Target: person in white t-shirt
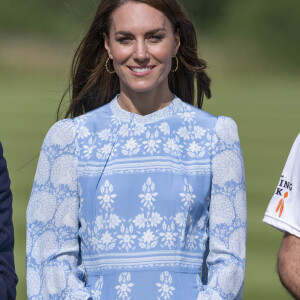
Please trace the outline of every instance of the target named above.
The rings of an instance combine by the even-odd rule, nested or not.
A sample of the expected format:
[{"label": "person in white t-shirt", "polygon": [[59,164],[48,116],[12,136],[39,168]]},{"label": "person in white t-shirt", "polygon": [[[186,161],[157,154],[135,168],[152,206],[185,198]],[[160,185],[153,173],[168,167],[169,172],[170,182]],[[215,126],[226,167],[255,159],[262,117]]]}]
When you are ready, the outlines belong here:
[{"label": "person in white t-shirt", "polygon": [[278,185],[266,211],[263,222],[267,223],[285,233],[280,250],[278,254],[277,265],[279,276],[282,283],[296,299],[300,299],[300,133],[294,143],[289,155],[280,179]]}]

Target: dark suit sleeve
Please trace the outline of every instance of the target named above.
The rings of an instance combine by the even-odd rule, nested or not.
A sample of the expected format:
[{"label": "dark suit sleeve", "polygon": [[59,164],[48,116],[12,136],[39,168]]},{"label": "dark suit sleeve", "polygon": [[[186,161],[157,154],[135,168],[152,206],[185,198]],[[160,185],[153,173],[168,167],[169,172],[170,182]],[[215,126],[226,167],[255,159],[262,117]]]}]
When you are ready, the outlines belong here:
[{"label": "dark suit sleeve", "polygon": [[16,285],[18,280],[15,271],[13,251],[14,243],[14,232],[12,220],[12,194],[10,188],[10,181],[9,177],[5,158],[3,156],[3,150],[0,142],[0,292],[0,300],[15,299],[16,295]]}]

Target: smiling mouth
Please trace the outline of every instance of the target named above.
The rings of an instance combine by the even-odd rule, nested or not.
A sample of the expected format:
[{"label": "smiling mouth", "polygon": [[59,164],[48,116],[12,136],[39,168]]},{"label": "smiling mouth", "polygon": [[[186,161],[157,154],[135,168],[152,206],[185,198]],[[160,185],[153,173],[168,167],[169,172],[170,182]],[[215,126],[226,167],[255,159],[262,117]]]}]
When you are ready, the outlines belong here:
[{"label": "smiling mouth", "polygon": [[143,73],[148,72],[155,68],[155,66],[152,66],[148,67],[129,67],[133,72],[138,73]]}]

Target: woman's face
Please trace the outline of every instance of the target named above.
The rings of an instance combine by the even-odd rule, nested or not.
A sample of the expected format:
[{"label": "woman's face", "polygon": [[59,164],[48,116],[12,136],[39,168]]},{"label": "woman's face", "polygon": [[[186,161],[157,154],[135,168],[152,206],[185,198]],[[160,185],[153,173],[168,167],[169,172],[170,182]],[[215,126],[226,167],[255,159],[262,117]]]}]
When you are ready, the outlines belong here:
[{"label": "woman's face", "polygon": [[174,34],[174,30],[170,21],[163,13],[147,4],[130,1],[117,9],[112,13],[109,37],[105,39],[105,47],[111,59],[113,59],[114,68],[120,80],[120,85],[121,91],[136,92],[146,92],[155,89],[168,88],[168,75],[170,71],[172,63],[172,57],[176,55],[180,43],[178,34]]}]

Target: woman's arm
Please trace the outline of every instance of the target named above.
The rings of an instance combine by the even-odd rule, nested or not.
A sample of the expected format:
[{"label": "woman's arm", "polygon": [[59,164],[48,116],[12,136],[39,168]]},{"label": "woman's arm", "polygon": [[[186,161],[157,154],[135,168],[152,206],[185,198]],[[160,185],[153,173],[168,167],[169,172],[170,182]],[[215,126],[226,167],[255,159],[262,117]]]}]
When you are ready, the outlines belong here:
[{"label": "woman's arm", "polygon": [[245,183],[243,162],[236,125],[232,119],[224,117],[219,117],[216,126],[215,147],[212,147],[212,173],[213,171],[211,194],[209,228],[209,250],[206,265],[208,274],[207,278],[203,278],[204,283],[207,283],[202,293],[201,291],[197,299],[208,299],[212,300],[223,299],[242,299],[245,270],[246,232],[246,200]]},{"label": "woman's arm", "polygon": [[300,299],[300,238],[297,237],[288,233],[285,233],[280,250],[278,255],[277,266],[279,275],[282,283],[286,288],[296,299]]},{"label": "woman's arm", "polygon": [[7,168],[6,162],[3,156],[3,150],[0,142],[0,289],[1,293],[0,300],[3,296],[6,299],[15,299],[16,295],[16,287],[18,280],[15,271],[13,250],[14,244],[14,233],[12,219],[12,194],[10,188],[10,181]]},{"label": "woman's arm", "polygon": [[28,299],[90,299],[90,294],[85,287],[85,272],[81,265],[80,252],[80,246],[78,234],[79,226],[78,214],[79,206],[79,197],[77,189],[77,176],[76,171],[77,161],[75,155],[75,138],[73,120],[64,120],[55,124],[48,133],[44,141],[41,152],[31,195],[27,210],[27,287]]}]

